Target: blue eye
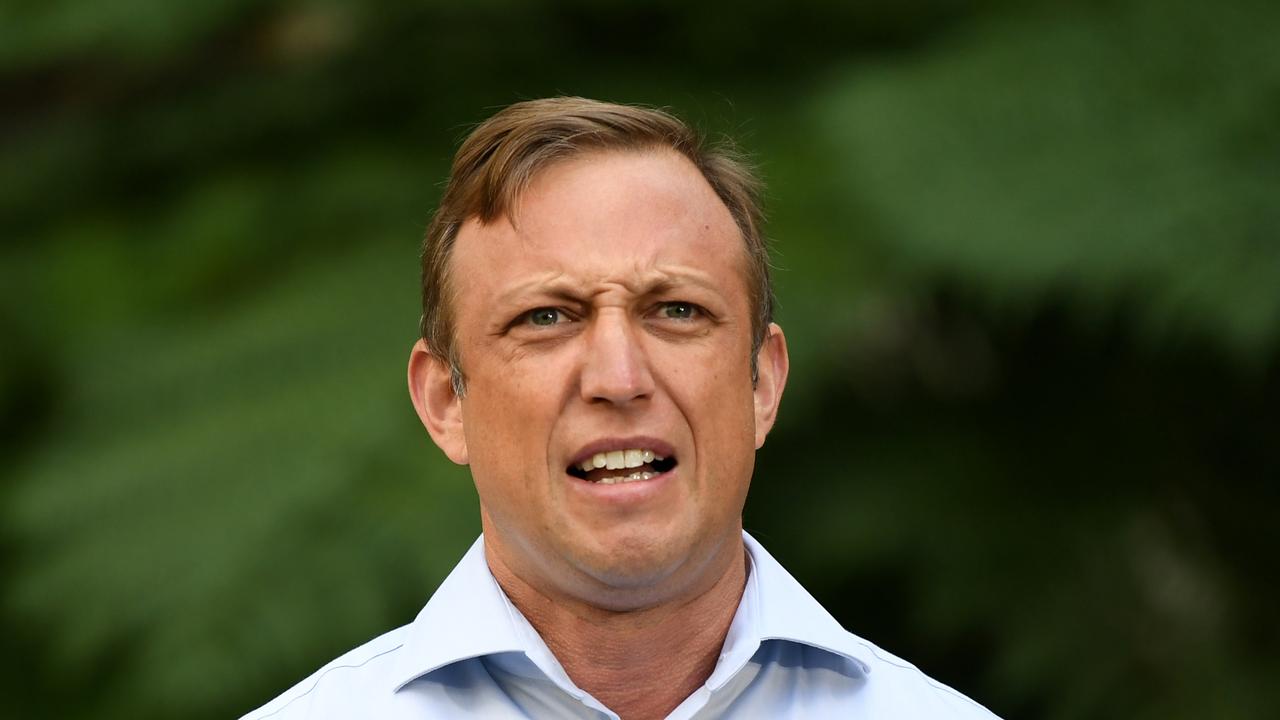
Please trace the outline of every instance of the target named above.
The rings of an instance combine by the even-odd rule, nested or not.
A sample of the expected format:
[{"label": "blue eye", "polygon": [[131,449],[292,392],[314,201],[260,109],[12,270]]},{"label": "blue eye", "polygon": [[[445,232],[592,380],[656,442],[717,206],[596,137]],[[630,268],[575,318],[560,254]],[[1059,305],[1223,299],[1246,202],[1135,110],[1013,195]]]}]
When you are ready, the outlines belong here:
[{"label": "blue eye", "polygon": [[665,303],[661,311],[663,317],[671,319],[692,319],[697,313],[697,308],[693,304],[685,302],[670,302]]},{"label": "blue eye", "polygon": [[527,319],[530,324],[541,326],[548,326],[555,325],[560,320],[561,314],[559,310],[555,308],[538,308],[528,312]]}]

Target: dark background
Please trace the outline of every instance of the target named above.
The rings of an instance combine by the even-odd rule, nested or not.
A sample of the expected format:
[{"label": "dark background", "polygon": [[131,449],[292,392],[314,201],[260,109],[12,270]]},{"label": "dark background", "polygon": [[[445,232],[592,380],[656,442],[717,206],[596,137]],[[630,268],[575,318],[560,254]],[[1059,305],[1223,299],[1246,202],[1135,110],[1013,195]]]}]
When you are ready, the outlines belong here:
[{"label": "dark background", "polygon": [[1266,718],[1280,708],[1280,529],[1280,51],[1276,2],[1106,1],[631,2],[131,0],[127,2],[7,2],[0,5],[0,622],[5,658],[0,687],[10,717],[226,719],[262,703],[337,654],[411,618],[479,530],[470,479],[432,447],[406,399],[404,369],[417,324],[417,248],[456,143],[471,125],[514,100],[564,93],[667,106],[710,133],[736,136],[766,177],[780,307],[794,366],[779,425],[761,455],[745,523],[845,625],[1011,718]]}]

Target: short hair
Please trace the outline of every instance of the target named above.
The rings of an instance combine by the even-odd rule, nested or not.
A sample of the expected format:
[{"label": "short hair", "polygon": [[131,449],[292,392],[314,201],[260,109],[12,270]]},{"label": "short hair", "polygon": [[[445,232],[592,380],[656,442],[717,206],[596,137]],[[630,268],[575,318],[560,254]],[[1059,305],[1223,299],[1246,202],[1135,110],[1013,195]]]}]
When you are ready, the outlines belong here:
[{"label": "short hair", "polygon": [[661,109],[603,102],[579,97],[552,97],[511,104],[476,127],[459,147],[440,201],[426,231],[421,254],[422,312],[420,332],[430,353],[450,364],[455,391],[460,395],[465,392],[465,379],[455,340],[449,267],[451,254],[461,225],[473,217],[486,224],[509,214],[535,175],[552,163],[594,151],[641,151],[670,148],[691,161],[728,209],[744,241],[748,295],[752,311],[752,375],[755,380],[757,356],[772,318],[774,306],[767,243],[762,233],[761,182],[728,138],[714,145],[678,118]]}]

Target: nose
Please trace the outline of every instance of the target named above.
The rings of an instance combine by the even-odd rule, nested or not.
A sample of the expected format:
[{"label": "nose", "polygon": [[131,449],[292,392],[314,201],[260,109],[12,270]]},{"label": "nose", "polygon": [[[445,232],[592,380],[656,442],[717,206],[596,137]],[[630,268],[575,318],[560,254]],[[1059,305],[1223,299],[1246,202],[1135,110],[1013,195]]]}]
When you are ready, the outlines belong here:
[{"label": "nose", "polygon": [[598,314],[584,339],[586,344],[581,372],[581,393],[584,400],[591,403],[607,403],[623,405],[652,396],[654,389],[654,381],[647,356],[633,323],[626,312],[619,309],[613,312],[602,312]]}]

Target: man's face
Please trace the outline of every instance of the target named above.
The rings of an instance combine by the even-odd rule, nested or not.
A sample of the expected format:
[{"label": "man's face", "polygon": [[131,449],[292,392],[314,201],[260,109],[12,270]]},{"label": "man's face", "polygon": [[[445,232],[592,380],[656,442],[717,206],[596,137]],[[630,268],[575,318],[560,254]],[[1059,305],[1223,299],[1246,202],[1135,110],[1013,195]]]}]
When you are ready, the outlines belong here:
[{"label": "man's face", "polygon": [[[459,232],[450,267],[456,336],[468,389],[458,408],[461,436],[440,443],[455,460],[469,462],[478,491],[488,551],[528,583],[545,590],[616,605],[654,602],[703,585],[718,559],[740,553],[741,515],[757,449],[772,422],[785,373],[785,347],[777,327],[772,328],[764,390],[753,390],[751,374],[751,307],[745,282],[745,247],[730,213],[692,164],[674,151],[593,153],[557,163],[537,174],[515,210],[515,226],[507,218],[485,225],[469,220]],[[780,351],[782,379],[773,367]]]}]

